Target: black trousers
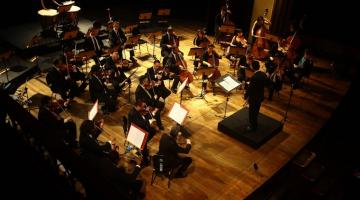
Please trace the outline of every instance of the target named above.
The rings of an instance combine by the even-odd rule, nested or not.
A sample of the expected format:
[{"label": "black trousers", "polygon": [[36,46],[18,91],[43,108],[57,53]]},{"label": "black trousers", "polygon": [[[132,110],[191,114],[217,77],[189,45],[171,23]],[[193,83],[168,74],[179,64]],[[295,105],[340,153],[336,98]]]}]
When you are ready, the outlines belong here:
[{"label": "black trousers", "polygon": [[249,105],[249,121],[251,128],[256,129],[258,124],[257,122],[258,120],[258,115],[260,108],[261,104],[261,100],[260,102],[251,102],[250,100]]},{"label": "black trousers", "polygon": [[181,158],[177,161],[179,161],[179,165],[181,165],[181,166],[178,171],[177,173],[180,174],[180,173],[184,173],[190,165],[192,162],[192,158],[190,157],[179,157]]}]

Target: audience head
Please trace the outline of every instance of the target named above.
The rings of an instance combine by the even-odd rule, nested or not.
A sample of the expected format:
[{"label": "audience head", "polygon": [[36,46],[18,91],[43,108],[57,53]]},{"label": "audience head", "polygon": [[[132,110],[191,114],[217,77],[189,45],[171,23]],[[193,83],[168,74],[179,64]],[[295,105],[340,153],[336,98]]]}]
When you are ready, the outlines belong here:
[{"label": "audience head", "polygon": [[180,126],[176,125],[177,126],[173,126],[170,131],[169,135],[175,139],[176,139],[179,134],[180,130]]},{"label": "audience head", "polygon": [[252,63],[252,66],[253,70],[257,71],[258,70],[260,69],[260,65],[258,61],[254,60]]},{"label": "audience head", "polygon": [[94,138],[96,139],[98,137],[99,133],[98,129],[95,125],[94,121],[90,120],[84,120],[81,125],[80,128],[80,134],[83,135],[83,134],[90,135]]}]

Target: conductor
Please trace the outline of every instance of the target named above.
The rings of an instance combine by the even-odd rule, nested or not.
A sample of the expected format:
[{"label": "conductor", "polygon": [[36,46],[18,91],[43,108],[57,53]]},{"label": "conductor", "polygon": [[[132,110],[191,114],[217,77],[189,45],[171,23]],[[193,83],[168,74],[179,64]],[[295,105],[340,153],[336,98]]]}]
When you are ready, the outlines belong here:
[{"label": "conductor", "polygon": [[248,130],[246,131],[256,131],[257,125],[257,121],[258,115],[262,101],[264,100],[264,88],[267,82],[267,77],[265,73],[259,70],[260,66],[259,62],[257,61],[253,61],[252,66],[253,70],[255,71],[252,77],[251,77],[249,85],[245,93],[244,97],[249,105],[249,124],[246,129]]}]

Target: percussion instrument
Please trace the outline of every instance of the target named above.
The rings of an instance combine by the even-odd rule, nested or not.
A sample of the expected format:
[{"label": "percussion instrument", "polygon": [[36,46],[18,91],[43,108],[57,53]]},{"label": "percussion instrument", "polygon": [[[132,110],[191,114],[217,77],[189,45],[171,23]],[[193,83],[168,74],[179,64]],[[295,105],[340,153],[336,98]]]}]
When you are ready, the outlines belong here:
[{"label": "percussion instrument", "polygon": [[38,13],[40,17],[40,23],[43,29],[51,29],[51,27],[55,26],[58,22],[58,14],[59,14],[57,10],[53,9],[42,9],[38,11]]},{"label": "percussion instrument", "polygon": [[66,12],[66,21],[69,23],[75,23],[76,26],[78,22],[78,13],[81,9],[80,7],[73,5],[72,5],[70,9]]}]

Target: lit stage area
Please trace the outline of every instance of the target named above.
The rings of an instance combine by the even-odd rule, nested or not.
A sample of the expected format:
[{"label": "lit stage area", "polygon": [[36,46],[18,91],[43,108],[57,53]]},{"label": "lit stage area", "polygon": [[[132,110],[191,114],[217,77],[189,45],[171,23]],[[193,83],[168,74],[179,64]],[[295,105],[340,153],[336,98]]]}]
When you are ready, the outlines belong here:
[{"label": "lit stage area", "polygon": [[[168,178],[157,178],[154,184],[150,185],[153,169],[151,165],[142,169],[138,178],[146,181],[146,199],[180,199],[245,199],[268,180],[299,153],[319,131],[330,117],[347,91],[350,85],[350,81],[337,79],[330,73],[329,60],[314,56],[314,69],[310,76],[304,80],[303,86],[294,90],[286,80],[279,93],[274,94],[272,101],[267,100],[269,90],[265,89],[265,99],[261,106],[260,111],[258,132],[254,133],[244,133],[249,137],[253,137],[251,134],[257,134],[254,137],[262,137],[264,132],[269,132],[265,139],[254,143],[245,139],[239,140],[218,130],[219,125],[224,132],[224,126],[240,127],[243,132],[248,121],[244,97],[244,87],[239,87],[229,93],[229,102],[226,102],[227,95],[217,84],[214,93],[208,88],[203,98],[195,98],[202,93],[202,84],[201,75],[195,75],[189,91],[185,91],[182,95],[172,93],[165,101],[165,109],[161,115],[165,129],[158,132],[148,144],[150,156],[157,153],[161,136],[169,133],[171,126],[176,123],[167,116],[174,103],[181,103],[189,112],[182,125],[191,132],[192,147],[189,154],[193,161],[189,168],[187,177],[179,179],[173,179],[168,189]],[[145,33],[140,36],[146,43],[136,46],[135,55],[138,65],[125,73],[128,77],[132,73],[130,90],[125,90],[116,98],[119,102],[117,110],[108,114],[97,113],[96,119],[104,119],[104,128],[99,140],[104,142],[110,140],[119,147],[118,152],[122,155],[125,151],[125,137],[123,127],[123,116],[127,116],[135,100],[135,90],[139,83],[138,78],[146,72],[153,64],[153,51],[157,58],[161,58],[159,44],[161,36],[156,37],[155,46]],[[189,72],[193,73],[193,57],[188,55],[189,50],[194,47],[193,42],[197,30],[207,25],[201,22],[175,19],[170,22],[180,39],[180,48],[188,65]],[[26,87],[32,106],[30,112],[37,118],[38,110],[39,96],[45,95],[52,96],[52,92],[46,83],[45,77],[48,66],[41,66],[46,64],[38,62],[41,73],[20,86],[19,91]],[[77,127],[77,137],[79,137],[79,129],[82,121],[88,117],[88,111],[92,108],[93,104],[90,99],[88,86],[84,93],[74,99],[70,108],[60,114],[64,118],[71,116]],[[91,14],[82,8],[79,23],[82,33],[91,26]],[[222,75],[230,74],[236,77],[228,59],[223,56],[219,61],[219,69]],[[49,55],[61,55],[61,48],[55,48],[53,52],[42,53],[38,58],[50,63]],[[94,63],[91,59],[82,69],[87,72]],[[224,51],[219,44],[215,44],[215,51],[222,55]],[[23,47],[24,41],[18,41],[13,44],[18,48]],[[28,35],[21,37],[22,32],[16,31],[17,38],[32,38]],[[246,69],[246,76],[250,78],[253,74],[252,69]],[[221,125],[223,113],[226,112],[226,119],[231,119]],[[173,81],[165,80],[165,85],[168,89]],[[21,26],[17,26],[10,31],[22,30]],[[241,111],[241,117],[236,117],[231,116]],[[14,40],[7,35],[2,40]],[[128,19],[123,19],[127,24],[131,24]],[[209,36],[210,41],[214,40],[214,36]],[[0,35],[6,35],[6,31],[2,31]],[[107,13],[103,10],[103,19]]]}]

